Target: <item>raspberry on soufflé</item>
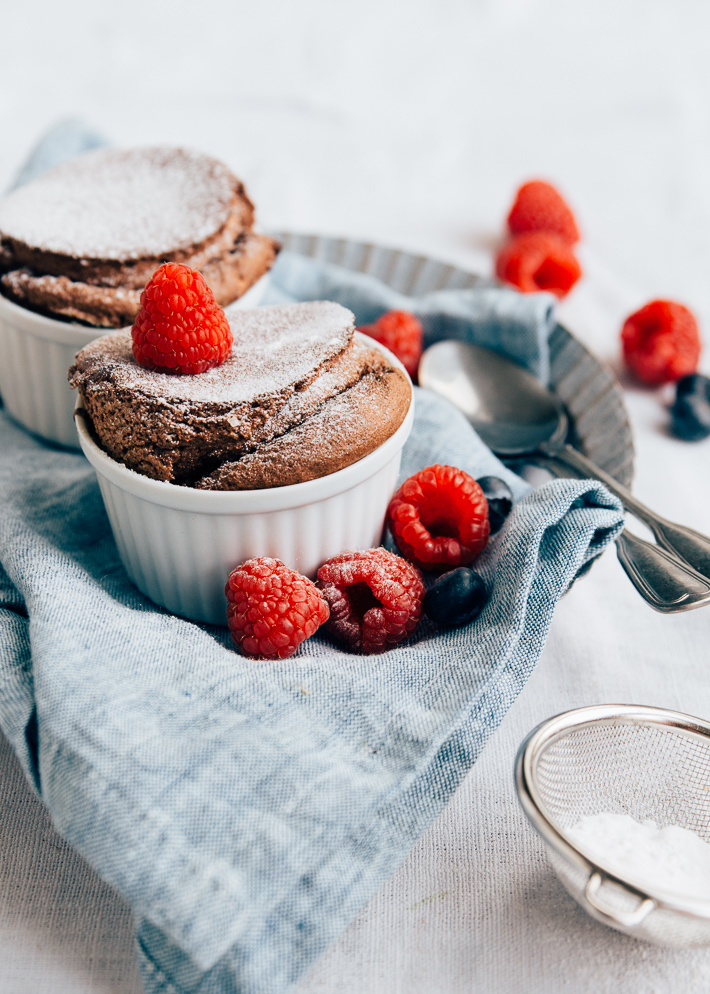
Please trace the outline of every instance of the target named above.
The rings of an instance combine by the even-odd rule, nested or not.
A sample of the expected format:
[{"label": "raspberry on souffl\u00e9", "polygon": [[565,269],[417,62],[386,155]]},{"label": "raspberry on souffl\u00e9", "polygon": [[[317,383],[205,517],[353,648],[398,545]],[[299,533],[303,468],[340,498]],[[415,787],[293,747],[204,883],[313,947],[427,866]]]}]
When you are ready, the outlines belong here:
[{"label": "raspberry on souffl\u00e9", "polygon": [[650,385],[658,385],[675,381],[696,371],[701,349],[701,345],[697,322],[689,309],[678,303],[666,300],[654,300],[629,316],[624,323],[621,334],[623,352],[627,366],[638,379]]},{"label": "raspberry on souffl\u00e9", "polygon": [[372,338],[391,351],[402,363],[412,379],[416,378],[418,366],[422,353],[423,331],[421,324],[414,314],[400,310],[392,310],[383,314],[371,325],[360,326],[358,330]]},{"label": "raspberry on souffl\u00e9", "polygon": [[423,569],[432,570],[469,564],[482,552],[488,541],[490,530],[487,501],[479,484],[467,473],[455,467],[436,464],[426,468],[410,477],[402,484],[390,502],[387,513],[387,523],[398,547],[405,557]]},{"label": "raspberry on souffl\u00e9", "polygon": [[422,615],[422,602],[425,592],[420,572],[411,564],[383,547],[353,552],[345,552],[330,559],[318,569],[317,585],[330,606],[330,615],[325,628],[350,648],[364,654],[373,654],[383,652],[394,647],[414,632]]},{"label": "raspberry on souffl\u00e9", "polygon": [[548,231],[527,231],[512,237],[499,251],[496,258],[496,274],[499,278],[525,292],[548,291],[561,298],[567,295],[583,273],[569,242],[556,233]]},{"label": "raspberry on souffl\u00e9", "polygon": [[508,229],[512,235],[530,231],[547,231],[554,232],[570,243],[579,241],[580,235],[573,212],[557,189],[550,183],[540,180],[533,180],[523,184],[518,190],[507,220]]},{"label": "raspberry on souffl\u00e9", "polygon": [[233,340],[229,323],[223,310],[216,302],[213,294],[200,273],[185,265],[167,262],[156,270],[140,297],[141,306],[132,329],[133,356],[140,365],[158,372],[178,374],[198,374],[220,364],[229,356]]},{"label": "raspberry on souffl\u00e9", "polygon": [[232,571],[224,588],[228,600],[227,619],[232,639],[244,655],[259,659],[284,659],[294,654],[301,642],[310,637],[329,617],[329,608],[325,599],[312,581],[291,569],[278,559],[263,557],[250,559]]}]

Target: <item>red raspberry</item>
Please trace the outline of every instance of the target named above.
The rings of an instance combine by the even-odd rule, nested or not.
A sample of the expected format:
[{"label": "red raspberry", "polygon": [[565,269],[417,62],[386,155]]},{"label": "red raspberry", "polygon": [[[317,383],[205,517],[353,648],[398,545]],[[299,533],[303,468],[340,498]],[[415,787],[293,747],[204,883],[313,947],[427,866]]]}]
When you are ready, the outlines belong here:
[{"label": "red raspberry", "polygon": [[227,619],[232,639],[245,656],[261,659],[283,659],[293,655],[300,643],[311,636],[329,618],[328,604],[312,581],[284,565],[279,559],[265,558],[252,558],[232,571],[225,587],[225,593],[228,599]]},{"label": "red raspberry", "polygon": [[165,373],[184,374],[200,373],[223,362],[230,353],[233,339],[227,318],[201,274],[182,264],[167,263],[157,269],[141,294],[141,307],[132,329],[133,355],[137,362],[146,368]]},{"label": "red raspberry", "polygon": [[401,553],[423,569],[451,568],[469,564],[482,552],[487,543],[490,530],[487,501],[479,484],[466,472],[451,466],[433,465],[413,475],[403,483],[390,502],[387,514],[387,522]]},{"label": "red raspberry", "polygon": [[554,232],[570,243],[576,243],[581,237],[572,211],[556,188],[545,181],[533,180],[522,185],[517,192],[516,197],[507,219],[509,231],[514,235],[530,231],[547,231]]},{"label": "red raspberry", "polygon": [[648,384],[657,385],[676,380],[696,371],[701,349],[698,327],[694,316],[685,306],[668,300],[654,300],[628,317],[623,326],[621,334],[624,356],[628,366],[638,379]]},{"label": "red raspberry", "polygon": [[422,344],[423,332],[421,322],[412,314],[406,311],[394,310],[381,315],[373,325],[362,326],[358,330],[379,342],[391,351],[402,362],[411,378],[415,380],[422,351]]},{"label": "red raspberry", "polygon": [[379,653],[394,647],[414,632],[420,619],[425,588],[419,571],[407,561],[380,547],[356,552],[346,552],[332,558],[322,565],[318,571],[317,583],[330,607],[330,617],[326,627],[332,634],[352,648],[365,654]]},{"label": "red raspberry", "polygon": [[531,231],[514,236],[500,250],[496,259],[496,273],[499,278],[519,288],[524,292],[548,291],[561,298],[565,296],[581,276],[581,268],[569,243],[553,232]]}]

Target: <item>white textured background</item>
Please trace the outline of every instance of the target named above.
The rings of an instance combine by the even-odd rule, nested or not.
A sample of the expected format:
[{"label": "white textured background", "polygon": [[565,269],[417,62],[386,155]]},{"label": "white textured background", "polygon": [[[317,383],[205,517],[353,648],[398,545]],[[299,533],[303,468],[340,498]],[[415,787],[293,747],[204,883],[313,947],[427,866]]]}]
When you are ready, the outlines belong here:
[{"label": "white textured background", "polygon": [[[358,4],[279,0],[250,3],[129,0],[119,4],[6,0],[0,6],[0,189],[6,185],[38,135],[61,116],[83,116],[118,144],[183,143],[222,157],[247,183],[263,226],[355,236],[410,248],[486,271],[514,190],[521,181],[538,175],[556,181],[575,207],[585,238],[580,254],[587,275],[560,311],[570,328],[618,372],[617,331],[625,314],[655,296],[675,297],[696,311],[707,345],[703,368],[710,373],[710,9],[705,0],[365,0]],[[654,703],[710,717],[710,609],[676,617],[656,616],[639,600],[610,552],[561,604],[537,671],[452,803],[392,879],[298,989],[301,994],[543,994],[565,992],[704,994],[710,989],[710,952],[663,952],[617,935],[588,919],[562,891],[516,806],[511,767],[518,742],[537,721],[568,707],[600,702]],[[0,987],[3,994],[138,994],[128,911],[56,835],[24,784],[6,744],[0,748]],[[710,441],[684,445],[666,434],[668,391],[645,391],[625,383],[637,444],[636,493],[668,516],[710,532]]]}]

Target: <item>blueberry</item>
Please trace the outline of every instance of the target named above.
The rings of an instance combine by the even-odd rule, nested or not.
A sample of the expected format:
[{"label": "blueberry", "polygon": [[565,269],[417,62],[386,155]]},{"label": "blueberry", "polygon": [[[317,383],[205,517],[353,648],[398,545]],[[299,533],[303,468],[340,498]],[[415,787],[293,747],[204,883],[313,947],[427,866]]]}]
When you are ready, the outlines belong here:
[{"label": "blueberry", "polygon": [[699,394],[708,397],[710,388],[710,379],[702,374],[694,373],[685,376],[679,379],[676,384],[676,393],[677,397],[695,394]]},{"label": "blueberry", "polygon": [[679,437],[688,441],[697,441],[705,438],[710,435],[710,379],[700,374],[692,374],[682,378],[677,382],[676,391],[676,398],[671,408],[672,430]]},{"label": "blueberry", "polygon": [[488,512],[491,534],[495,534],[500,529],[511,510],[513,499],[511,491],[507,484],[499,478],[492,476],[487,476],[477,480],[488,502]]},{"label": "blueberry", "polygon": [[458,626],[466,624],[478,616],[487,601],[488,596],[484,582],[480,575],[470,568],[461,567],[444,574],[428,589],[423,601],[423,612],[432,620],[443,626]]}]

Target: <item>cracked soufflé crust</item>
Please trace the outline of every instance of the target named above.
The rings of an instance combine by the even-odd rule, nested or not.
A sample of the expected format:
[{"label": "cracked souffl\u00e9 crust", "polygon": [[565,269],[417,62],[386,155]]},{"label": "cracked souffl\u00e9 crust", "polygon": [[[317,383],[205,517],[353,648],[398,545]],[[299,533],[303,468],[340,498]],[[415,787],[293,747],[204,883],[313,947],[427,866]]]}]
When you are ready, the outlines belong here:
[{"label": "cracked souffl\u00e9 crust", "polygon": [[234,301],[271,268],[280,247],[275,240],[253,231],[254,209],[240,180],[218,161],[207,156],[177,148],[103,149],[80,157],[51,171],[0,200],[0,290],[19,304],[54,317],[76,320],[99,327],[121,327],[132,322],[138,310],[141,290],[156,268],[165,261],[181,262],[201,271],[222,306]]},{"label": "cracked souffl\u00e9 crust", "polygon": [[79,352],[70,373],[71,386],[78,387],[97,442],[115,459],[147,477],[202,489],[223,490],[271,488],[321,477],[356,462],[383,443],[404,421],[412,399],[408,378],[376,349],[355,338],[353,314],[338,304],[323,301],[261,308],[253,311],[227,310],[235,342],[225,363],[195,377],[151,372],[134,362],[129,331],[105,334]]}]

